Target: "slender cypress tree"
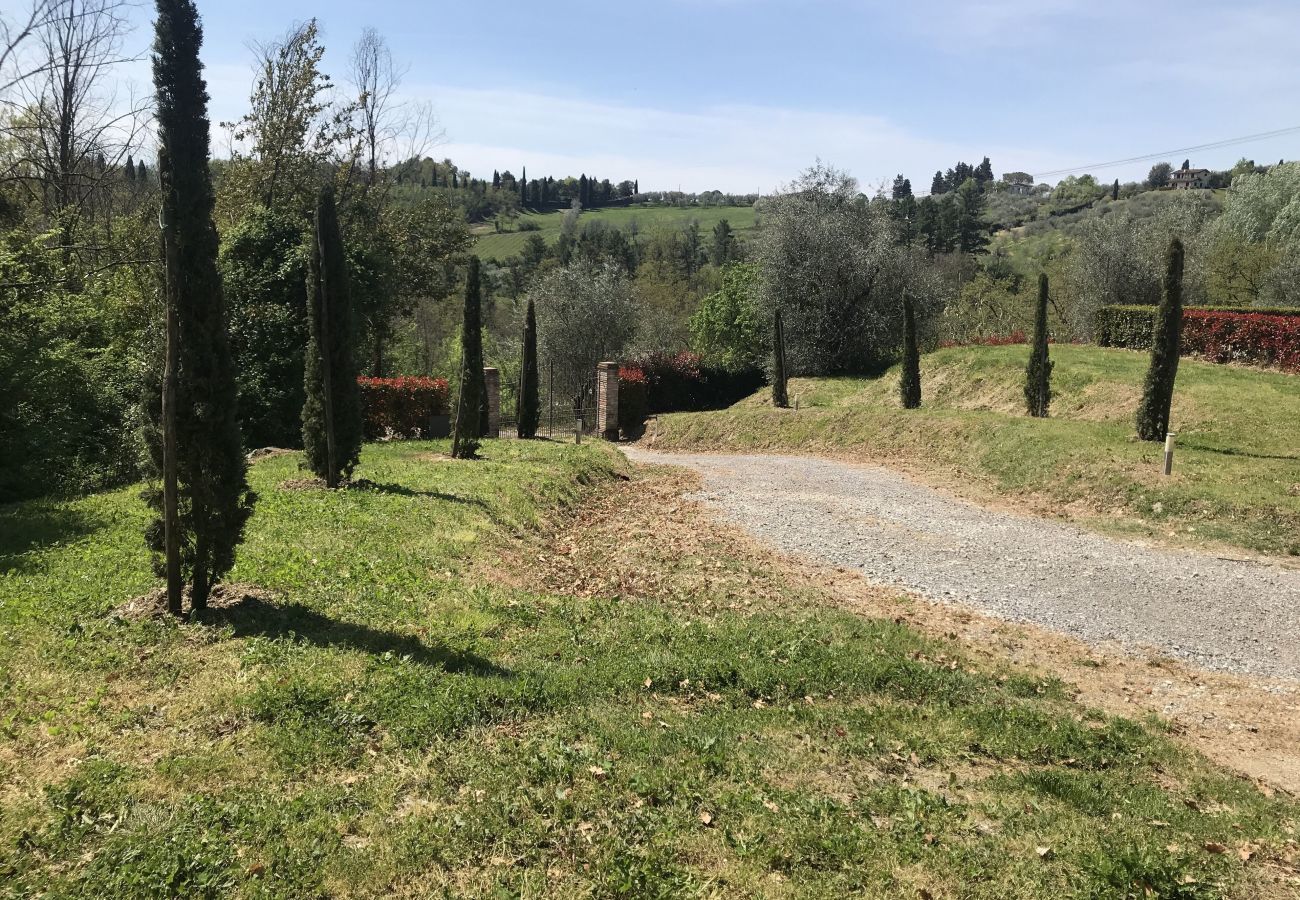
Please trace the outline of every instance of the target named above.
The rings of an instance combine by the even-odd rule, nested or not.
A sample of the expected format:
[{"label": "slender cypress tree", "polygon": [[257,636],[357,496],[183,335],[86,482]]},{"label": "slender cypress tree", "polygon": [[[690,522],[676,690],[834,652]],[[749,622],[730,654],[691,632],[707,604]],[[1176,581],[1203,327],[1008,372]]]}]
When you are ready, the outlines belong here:
[{"label": "slender cypress tree", "polygon": [[485,398],[481,328],[480,266],[478,257],[471,255],[469,259],[466,286],[462,335],[462,356],[461,379],[453,437],[452,457],[462,459],[473,459],[476,455],[482,433],[482,408]]},{"label": "slender cypress tree", "polygon": [[920,407],[922,398],[918,342],[913,301],[908,293],[904,292],[902,301],[903,309],[903,350],[900,381],[900,395],[902,406],[906,409],[914,409]]},{"label": "slender cypress tree", "polygon": [[536,436],[540,420],[540,384],[537,353],[537,338],[534,300],[530,296],[527,303],[523,337],[521,375],[518,399],[517,432],[519,438],[532,438]]},{"label": "slender cypress tree", "polygon": [[[164,490],[150,498],[164,515],[148,529],[153,549],[179,558],[163,561],[163,567],[180,571],[181,577],[169,578],[169,595],[183,578],[189,582],[193,610],[205,609],[212,586],[231,568],[255,499],[247,484],[245,459],[236,406],[236,380],[229,344],[226,312],[217,262],[218,236],[213,221],[214,196],[209,169],[210,129],[207,113],[208,98],[199,55],[203,35],[193,0],[158,0],[152,63],[159,139],[162,146],[163,223],[167,293],[168,338],[175,338],[166,355],[176,366],[164,375],[171,401],[162,422],[165,464]],[[180,596],[169,597],[169,610],[180,612]]]},{"label": "slender cypress tree", "polygon": [[1164,441],[1167,435],[1174,387],[1179,361],[1182,320],[1182,291],[1184,260],[1184,248],[1180,238],[1174,237],[1168,249],[1162,297],[1155,322],[1150,364],[1146,378],[1143,396],[1137,415],[1137,428],[1139,439],[1150,441]]},{"label": "slender cypress tree", "polygon": [[302,411],[304,453],[307,467],[331,488],[337,488],[358,464],[362,442],[362,420],[354,348],[354,322],[345,256],[332,186],[327,185],[319,193],[307,279],[308,319],[308,342],[305,364],[306,401]]},{"label": "slender cypress tree", "polygon": [[1118,177],[1114,182],[1112,186],[1111,196],[1113,201],[1117,201],[1119,199],[1119,195],[1120,185]]},{"label": "slender cypress tree", "polygon": [[772,398],[773,406],[777,408],[789,408],[786,358],[784,332],[781,310],[777,308],[774,318]]},{"label": "slender cypress tree", "polygon": [[1049,358],[1047,313],[1048,309],[1048,277],[1045,273],[1040,275],[1033,344],[1026,372],[1025,395],[1029,415],[1035,417],[1047,417],[1051,396],[1050,379],[1053,363]]}]

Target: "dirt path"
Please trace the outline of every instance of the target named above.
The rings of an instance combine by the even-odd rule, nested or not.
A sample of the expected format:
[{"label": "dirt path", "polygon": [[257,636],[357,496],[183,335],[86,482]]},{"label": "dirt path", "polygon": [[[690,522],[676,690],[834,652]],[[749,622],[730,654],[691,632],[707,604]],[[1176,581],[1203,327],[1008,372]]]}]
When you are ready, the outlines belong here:
[{"label": "dirt path", "polygon": [[1099,535],[1062,523],[986,509],[921,486],[888,469],[806,457],[663,454],[633,446],[627,454],[636,461],[686,466],[702,475],[703,489],[699,496],[730,521],[784,551],[857,572],[878,584],[902,587],[932,599],[962,604],[1013,622],[1032,623],[1094,643],[1115,642],[1133,651],[1154,648],[1160,653],[1220,671],[1300,680],[1300,571],[1260,563],[1225,559],[1190,551],[1167,550]]}]

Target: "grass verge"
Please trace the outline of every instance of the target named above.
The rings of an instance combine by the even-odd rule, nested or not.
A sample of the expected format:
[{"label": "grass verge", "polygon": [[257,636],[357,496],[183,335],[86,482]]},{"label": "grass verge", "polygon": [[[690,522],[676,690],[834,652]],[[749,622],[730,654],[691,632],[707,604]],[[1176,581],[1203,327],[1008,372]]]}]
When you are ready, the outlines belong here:
[{"label": "grass verge", "polygon": [[1268,873],[1292,866],[1298,807],[1208,764],[1152,727],[1077,706],[1062,682],[968,659],[957,645],[825,606],[813,592],[708,535],[672,527],[671,509],[640,502],[646,482],[622,483],[623,462],[603,447],[491,441],[484,463],[451,463],[442,444],[367,446],[361,473],[373,483],[366,491],[280,490],[296,473],[292,456],[263,460],[251,473],[262,498],[233,578],[269,591],[274,598],[186,623],[111,618],[107,611],[152,585],[139,534],[146,513],[132,492],[0,509],[6,541],[0,561],[0,894],[15,896],[674,896],[693,895],[1009,897],[1255,896],[1284,884]]},{"label": "grass verge", "polygon": [[1052,418],[1037,421],[1024,414],[1022,392],[1026,347],[945,348],[922,358],[923,408],[905,412],[897,406],[897,369],[877,379],[794,379],[790,390],[800,410],[773,410],[761,394],[721,412],[666,415],[656,422],[653,445],[659,449],[810,452],[892,462],[979,498],[1008,497],[1031,503],[1038,510],[1069,514],[1108,531],[1195,544],[1225,544],[1265,554],[1300,556],[1300,376],[1183,360],[1179,373],[1171,421],[1179,435],[1174,477],[1161,476],[1163,446],[1135,440],[1133,418],[1148,357],[1143,353],[1083,346],[1054,346]]}]

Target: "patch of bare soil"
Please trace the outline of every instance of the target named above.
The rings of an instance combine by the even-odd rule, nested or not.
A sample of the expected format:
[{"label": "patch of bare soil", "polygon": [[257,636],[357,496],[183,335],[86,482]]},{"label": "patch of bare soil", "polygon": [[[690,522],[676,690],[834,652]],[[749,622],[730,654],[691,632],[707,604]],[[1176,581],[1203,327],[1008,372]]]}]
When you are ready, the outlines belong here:
[{"label": "patch of bare soil", "polygon": [[[255,585],[238,583],[228,584],[223,583],[214,586],[210,592],[207,605],[208,610],[232,610],[249,601],[272,603],[275,599],[272,593]],[[168,618],[166,587],[158,587],[145,594],[127,601],[111,611],[110,617],[128,621],[136,621],[158,618]],[[184,589],[182,601],[184,614],[194,614],[190,587]]]},{"label": "patch of bare soil", "polygon": [[641,467],[639,476],[591,499],[575,515],[549,528],[541,544],[518,552],[496,575],[501,582],[583,596],[619,594],[674,604],[698,604],[739,610],[810,602],[831,604],[862,615],[895,619],[926,634],[956,642],[970,659],[1052,674],[1073,685],[1078,703],[1136,719],[1152,713],[1167,722],[1172,736],[1249,779],[1266,795],[1279,790],[1300,796],[1300,684],[1293,681],[1210,672],[1156,655],[1136,655],[1113,646],[1094,645],[1038,627],[1010,623],[959,605],[935,602],[895,589],[875,586],[854,572],[813,565],[776,552],[716,517],[706,506],[682,496],[699,489],[699,477],[679,468]]}]

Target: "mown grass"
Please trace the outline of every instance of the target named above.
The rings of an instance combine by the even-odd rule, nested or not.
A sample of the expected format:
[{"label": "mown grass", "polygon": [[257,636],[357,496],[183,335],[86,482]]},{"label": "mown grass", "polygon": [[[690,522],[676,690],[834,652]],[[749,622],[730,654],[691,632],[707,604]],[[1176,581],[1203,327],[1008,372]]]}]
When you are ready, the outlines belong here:
[{"label": "mown grass", "polygon": [[1162,477],[1163,446],[1135,441],[1133,420],[1147,363],[1146,353],[1067,345],[1054,347],[1052,418],[1037,421],[1024,414],[1022,389],[1026,347],[968,347],[944,349],[922,357],[923,409],[907,413],[897,406],[897,369],[875,379],[794,379],[790,390],[801,406],[798,412],[771,409],[763,392],[723,412],[661,416],[656,427],[656,446],[672,449],[787,450],[846,454],[867,459],[885,459],[959,480],[962,491],[1030,498],[1057,508],[1067,507],[1100,527],[1125,533],[1229,544],[1268,554],[1300,555],[1300,376],[1186,360],[1180,366],[1171,421],[1178,435],[1174,478]]},{"label": "mown grass", "polygon": [[[1214,768],[1150,727],[1077,707],[1062,683],[976,665],[899,624],[840,613],[714,546],[643,549],[666,591],[639,595],[544,587],[529,569],[587,552],[554,546],[544,523],[611,484],[626,464],[604,447],[493,441],[483,463],[451,463],[441,443],[366,447],[360,474],[374,483],[362,491],[282,490],[297,468],[293,457],[268,458],[251,472],[261,499],[233,577],[275,595],[190,622],[114,619],[108,611],[153,585],[139,532],[147,514],[132,491],[0,509],[5,544],[0,565],[0,896],[544,896],[824,895],[997,897],[1250,896],[1259,882],[1258,861],[1287,853],[1298,809]],[[707,566],[728,580],[673,580]]]},{"label": "mown grass", "polygon": [[[755,228],[756,220],[753,207],[709,207],[687,208],[645,206],[634,206],[591,210],[581,213],[579,227],[585,227],[588,223],[599,222],[611,228],[626,229],[635,224],[642,238],[660,232],[687,228],[691,222],[698,222],[702,233],[708,238],[717,222],[726,219],[734,231],[742,237]],[[475,242],[474,251],[480,258],[506,260],[521,253],[531,235],[539,235],[549,245],[554,244],[560,236],[564,212],[522,213],[516,222],[536,224],[539,230],[495,233],[488,228],[482,229]]]}]

